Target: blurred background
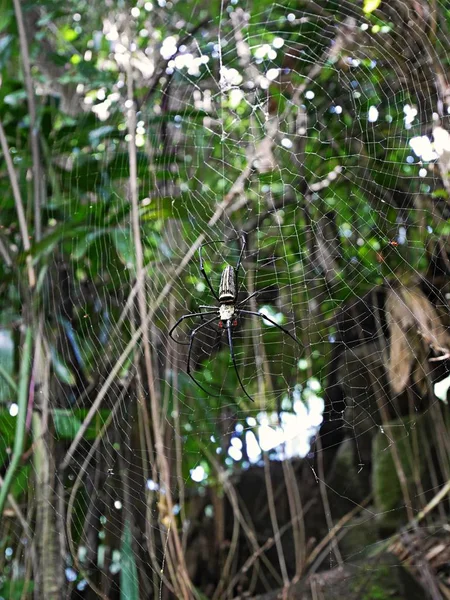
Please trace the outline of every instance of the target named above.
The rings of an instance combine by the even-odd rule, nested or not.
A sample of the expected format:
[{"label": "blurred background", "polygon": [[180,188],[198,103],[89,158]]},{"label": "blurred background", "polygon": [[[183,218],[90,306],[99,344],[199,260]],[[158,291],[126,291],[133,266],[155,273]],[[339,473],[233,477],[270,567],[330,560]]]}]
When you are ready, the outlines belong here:
[{"label": "blurred background", "polygon": [[[239,0],[56,1],[4,0],[0,20],[0,599],[195,599],[416,600],[450,598],[450,451],[448,393],[450,385],[450,112],[449,45],[450,6],[441,0],[292,0],[281,2]],[[228,264],[236,274],[231,353],[227,331],[219,322],[220,280]]]}]

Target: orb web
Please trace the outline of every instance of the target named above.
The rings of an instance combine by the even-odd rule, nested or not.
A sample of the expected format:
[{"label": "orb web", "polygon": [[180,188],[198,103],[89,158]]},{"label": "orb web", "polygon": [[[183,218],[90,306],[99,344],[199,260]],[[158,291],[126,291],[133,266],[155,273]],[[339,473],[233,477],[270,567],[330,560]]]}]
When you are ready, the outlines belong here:
[{"label": "orb web", "polygon": [[[100,15],[102,43],[93,42],[83,60],[108,73],[107,84],[83,82],[79,91],[86,112],[82,119],[67,118],[54,128],[52,197],[46,209],[47,227],[55,230],[54,243],[42,247],[48,270],[45,303],[49,316],[44,327],[55,376],[54,440],[68,442],[56,494],[68,496],[65,513],[68,542],[66,579],[81,592],[88,584],[94,564],[116,578],[134,570],[124,559],[132,546],[142,556],[136,566],[142,586],[166,586],[176,553],[170,543],[170,527],[189,528],[185,502],[195,483],[207,486],[228,471],[261,467],[265,452],[274,462],[303,456],[324,501],[331,544],[324,546],[328,566],[349,565],[364,549],[347,556],[340,548],[333,508],[337,497],[343,497],[371,523],[405,513],[409,522],[421,514],[450,466],[442,448],[437,448],[437,464],[429,478],[402,461],[405,453],[415,458],[430,426],[439,427],[443,449],[449,443],[443,418],[439,425],[448,374],[448,159],[450,148],[445,70],[447,65],[445,7],[439,4],[426,15],[410,15],[407,2],[366,2],[362,7],[351,2],[308,2],[301,8],[274,3],[259,5],[221,2],[220,14],[211,16],[194,3],[190,9],[160,3],[158,16],[144,4],[136,12]],[[299,339],[299,344],[262,317],[238,313],[233,334],[236,370],[226,335],[218,320],[202,327],[211,316],[184,319],[171,340],[167,334],[181,316],[219,306],[200,271],[199,251],[202,246],[205,270],[217,295],[224,267],[237,265],[244,238],[246,243],[238,276],[239,300],[252,296],[244,308],[269,317]],[[384,452],[397,468],[399,492],[391,506],[383,502],[373,474],[374,462]],[[329,474],[341,448],[350,448],[355,489],[374,481],[370,500]],[[162,446],[156,449],[150,395],[157,397]],[[134,209],[130,141],[136,146],[137,203]],[[156,453],[162,450],[172,462],[164,480]],[[238,564],[220,594],[237,584],[243,565]],[[188,345],[192,331],[201,326],[191,347],[189,369],[201,388],[188,377]],[[117,528],[122,537],[108,544],[93,542],[92,535],[102,540]],[[134,223],[138,224],[144,269],[140,272]],[[314,551],[302,561],[303,573],[319,559]],[[166,484],[172,485],[173,505],[167,504]],[[101,545],[109,556],[92,555]]]}]

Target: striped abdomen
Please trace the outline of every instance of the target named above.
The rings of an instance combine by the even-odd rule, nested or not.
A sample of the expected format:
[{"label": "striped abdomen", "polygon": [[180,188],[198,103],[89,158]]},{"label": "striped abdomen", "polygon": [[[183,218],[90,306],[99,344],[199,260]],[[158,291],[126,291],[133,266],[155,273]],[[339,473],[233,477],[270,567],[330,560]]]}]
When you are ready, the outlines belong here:
[{"label": "striped abdomen", "polygon": [[236,301],[237,292],[236,287],[236,279],[235,270],[231,265],[227,265],[222,273],[219,289],[219,301],[222,303],[234,304]]}]

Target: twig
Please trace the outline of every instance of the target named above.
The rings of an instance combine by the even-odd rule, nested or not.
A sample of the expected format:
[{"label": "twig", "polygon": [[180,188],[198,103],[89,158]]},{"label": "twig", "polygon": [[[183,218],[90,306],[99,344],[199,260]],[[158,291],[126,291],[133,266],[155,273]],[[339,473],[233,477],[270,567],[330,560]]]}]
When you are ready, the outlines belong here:
[{"label": "twig", "polygon": [[330,529],[328,533],[314,549],[308,557],[305,566],[309,566],[313,564],[316,559],[327,546],[331,542],[334,540],[341,529],[362,509],[369,503],[373,494],[369,494],[361,503],[356,505],[350,512],[345,515]]},{"label": "twig", "polygon": [[270,462],[267,453],[264,453],[264,471],[270,517],[273,531],[276,542],[277,555],[283,580],[284,587],[289,586],[289,580],[283,548],[281,541],[281,537],[279,533],[279,529],[275,505],[274,500],[273,489],[270,472]]},{"label": "twig", "polygon": [[32,77],[27,36],[26,34],[20,0],[13,0],[19,36],[19,41],[23,66],[26,87],[30,122],[31,138],[31,147],[33,163],[34,210],[34,233],[36,241],[40,241],[42,232],[41,223],[41,193],[40,158],[38,133],[36,107]]},{"label": "twig", "polygon": [[[267,558],[261,551],[261,547],[259,546],[254,532],[250,526],[248,525],[240,508],[237,494],[226,473],[214,456],[202,443],[201,445],[208,459],[215,468],[232,507],[234,518],[237,518],[245,534],[254,553],[261,557],[267,570],[281,586],[283,582],[280,579],[278,572]],[[226,589],[223,595],[228,594]]]},{"label": "twig", "polygon": [[412,524],[419,524],[428,514],[430,512],[450,493],[450,479],[441,489],[419,513],[411,523]]},{"label": "twig", "polygon": [[[17,518],[21,525],[28,540],[31,542],[33,541],[33,537],[31,529],[29,524],[22,512],[14,497],[11,493],[8,493],[8,501]],[[4,486],[4,480],[0,475],[0,486]]]},{"label": "twig", "polygon": [[0,366],[0,375],[6,382],[12,390],[13,392],[17,394],[18,393],[18,389],[17,385],[14,380],[1,363]]},{"label": "twig", "polygon": [[[296,571],[293,578],[300,579],[303,571],[305,560],[305,525],[303,517],[303,510],[301,498],[294,469],[290,460],[286,459],[282,461],[284,479],[285,481],[290,513],[292,516]],[[296,518],[298,514],[301,518]]]},{"label": "twig", "polygon": [[7,267],[12,267],[12,260],[6,247],[1,237],[0,238],[0,254],[2,257]]},{"label": "twig", "polygon": [[[0,121],[0,142],[6,165],[14,198],[24,250],[28,253],[31,247],[27,224],[24,209],[17,177],[11,157],[10,152],[2,122]],[[30,256],[28,254],[26,259],[28,270],[28,278],[30,287],[34,288],[36,283],[36,279]]]},{"label": "twig", "polygon": [[278,537],[280,537],[291,527],[297,522],[303,519],[311,507],[316,501],[315,499],[311,499],[306,504],[304,509],[301,514],[299,514],[294,517],[288,522],[281,527],[275,536],[268,538],[264,544],[248,558],[242,567],[230,582],[227,589],[228,592],[232,590],[238,582],[241,573],[247,573],[256,560],[265,552],[267,552],[276,542]]},{"label": "twig", "polygon": [[[330,507],[325,482],[323,462],[323,454],[320,436],[318,436],[316,441],[317,447],[317,457],[318,477],[318,481],[327,525],[329,529],[329,533],[333,532],[335,528],[333,524]],[[340,567],[344,565],[335,534],[330,537],[333,550],[337,561]]]},{"label": "twig", "polygon": [[[136,135],[136,112],[133,89],[133,74],[130,60],[127,75],[128,93],[128,103],[132,105],[128,108],[127,118],[129,142],[128,146],[130,171],[129,181],[133,238],[135,247],[137,271],[143,274],[140,278],[138,290],[138,307],[140,323],[147,322],[147,307],[145,290],[146,274],[143,268],[144,259],[140,228],[138,194]],[[156,454],[156,458],[160,468],[160,477],[163,482],[168,513],[172,518],[174,514],[174,505],[171,490],[170,470],[165,450],[160,414],[159,400],[155,385],[148,327],[146,325],[142,332],[142,340],[150,401]],[[173,526],[168,529],[167,535],[172,539],[176,555],[173,558],[175,569],[179,576],[173,583],[178,589],[180,596],[188,600],[193,586],[189,576],[177,527]]]}]

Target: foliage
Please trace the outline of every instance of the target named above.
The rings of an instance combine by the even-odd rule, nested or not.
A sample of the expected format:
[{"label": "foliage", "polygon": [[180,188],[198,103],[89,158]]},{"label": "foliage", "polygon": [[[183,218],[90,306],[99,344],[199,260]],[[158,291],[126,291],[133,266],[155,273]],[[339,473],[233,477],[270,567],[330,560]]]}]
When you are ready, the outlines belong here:
[{"label": "foliage", "polygon": [[[3,157],[0,184],[0,466],[11,481],[10,492],[31,525],[35,488],[38,572],[29,577],[28,562],[19,556],[20,574],[5,584],[11,598],[21,596],[25,583],[44,597],[62,597],[62,587],[102,586],[112,573],[104,594],[120,589],[121,598],[138,598],[143,588],[156,598],[160,584],[177,597],[210,596],[200,562],[191,568],[187,543],[193,498],[208,497],[201,514],[217,509],[225,494],[236,516],[237,510],[226,482],[232,474],[243,477],[250,466],[247,432],[257,438],[264,423],[276,431],[282,417],[326,400],[335,345],[347,352],[345,335],[336,324],[342,307],[378,292],[427,283],[432,292],[423,302],[436,322],[420,329],[417,315],[404,325],[402,340],[426,375],[412,379],[424,385],[424,398],[435,380],[442,379],[446,362],[428,363],[428,358],[446,358],[448,309],[439,300],[448,290],[437,260],[448,261],[449,169],[447,153],[438,153],[437,128],[447,128],[447,97],[441,81],[449,62],[445,47],[450,10],[408,0],[406,12],[423,4],[423,19],[417,19],[414,42],[403,47],[410,25],[399,2],[258,2],[243,11],[238,2],[206,3],[199,1],[97,3],[75,0],[65,4],[46,2],[4,3],[0,16],[0,120],[19,184],[28,232],[24,234],[11,174]],[[180,316],[212,302],[198,266],[197,249],[204,240],[227,239],[220,249],[205,248],[205,267],[216,290],[225,264],[235,264],[242,230],[249,236],[241,291],[259,290],[258,304],[298,334],[303,346],[302,354],[273,328],[244,319],[236,334],[239,369],[246,388],[257,400],[254,407],[242,392],[226,346],[209,329],[193,352],[193,371],[211,395],[198,388],[186,374],[186,352],[167,341],[167,331]],[[222,553],[228,543],[235,553],[238,534],[229,525],[213,554],[231,582],[239,568]],[[386,352],[391,324],[385,318],[350,347],[378,340],[377,352]],[[378,510],[389,510],[405,500],[397,490],[392,504],[377,478],[374,485]],[[25,328],[33,329],[33,354],[21,365]],[[20,535],[11,541],[6,524],[0,531],[0,546],[19,548]],[[19,456],[10,458],[18,419],[23,427]],[[422,136],[431,156],[414,153],[410,141]],[[46,594],[52,568],[61,575],[55,596]],[[67,518],[63,552],[49,531],[56,531]],[[183,322],[179,339],[188,341],[193,322]],[[230,584],[215,573],[218,598]],[[439,329],[439,344],[422,333]],[[405,392],[411,369],[406,371],[398,391]],[[375,309],[355,316],[376,321]],[[36,286],[29,285],[30,268],[38,274]],[[228,452],[233,443],[242,450],[233,458]],[[142,548],[151,549],[145,558],[138,558]],[[22,20],[29,48],[20,34]],[[200,481],[190,476],[200,467]],[[394,441],[403,456],[403,442]],[[114,515],[118,501],[123,515]],[[42,562],[45,547],[51,559]]]}]

